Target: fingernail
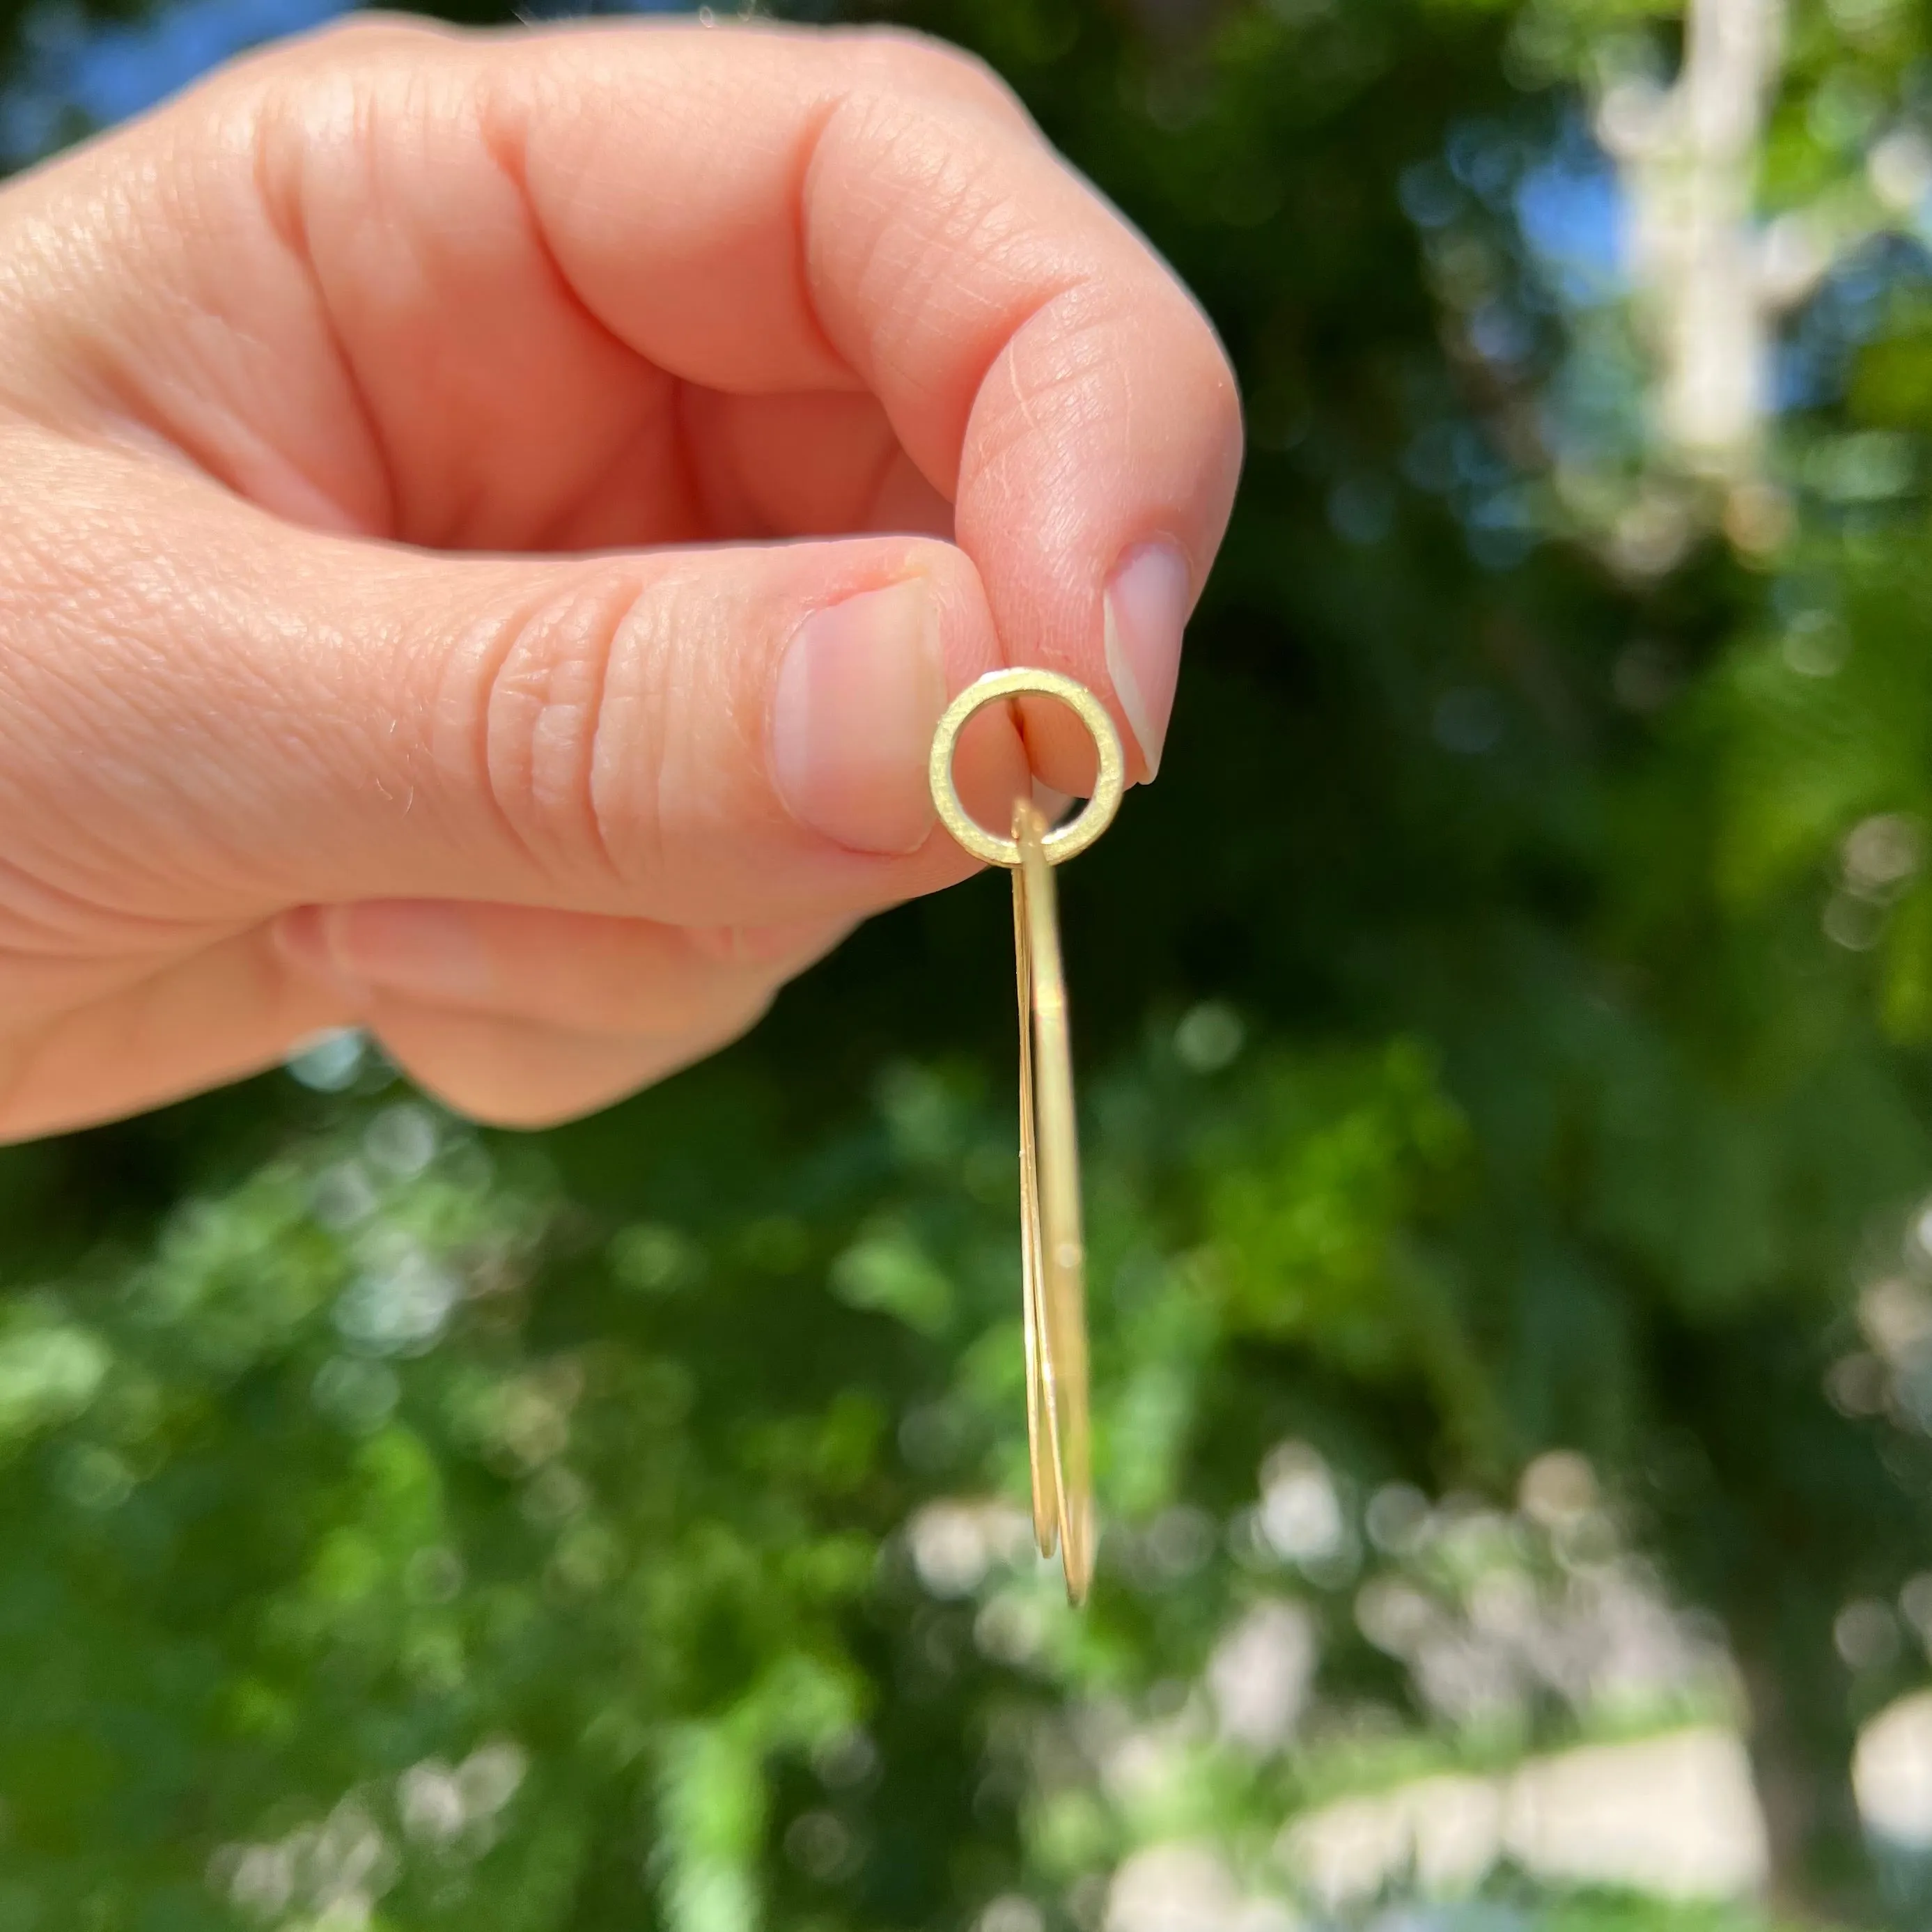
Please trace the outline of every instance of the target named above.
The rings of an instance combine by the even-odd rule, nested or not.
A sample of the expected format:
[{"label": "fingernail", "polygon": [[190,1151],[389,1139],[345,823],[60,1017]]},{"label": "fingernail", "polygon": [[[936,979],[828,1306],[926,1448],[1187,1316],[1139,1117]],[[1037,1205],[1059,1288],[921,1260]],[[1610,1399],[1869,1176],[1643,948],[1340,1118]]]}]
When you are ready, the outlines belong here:
[{"label": "fingernail", "polygon": [[1142,544],[1124,556],[1106,586],[1103,598],[1105,656],[1117,697],[1152,777],[1158,769],[1174,701],[1184,626],[1192,601],[1189,568],[1178,548],[1163,540]]},{"label": "fingernail", "polygon": [[472,1002],[496,991],[492,961],[466,912],[460,907],[434,901],[397,900],[320,908],[314,940],[330,974],[340,982],[362,986],[375,985],[430,999]]},{"label": "fingernail", "polygon": [[770,742],[774,784],[791,816],[814,832],[854,850],[880,854],[908,854],[924,842],[934,818],[926,778],[928,752],[946,698],[936,613],[926,580],[916,578],[887,588],[857,595],[812,615],[788,644],[776,686]]}]

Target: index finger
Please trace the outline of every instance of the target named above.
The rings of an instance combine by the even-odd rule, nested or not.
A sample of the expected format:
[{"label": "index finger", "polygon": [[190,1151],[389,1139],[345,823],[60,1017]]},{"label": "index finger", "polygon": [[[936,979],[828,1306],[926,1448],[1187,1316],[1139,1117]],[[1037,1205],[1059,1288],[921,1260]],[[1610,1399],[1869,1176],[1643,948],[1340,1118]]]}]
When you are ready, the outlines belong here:
[{"label": "index finger", "polygon": [[[635,354],[692,384],[738,394],[861,386],[878,396],[905,452],[956,507],[956,536],[980,569],[1008,658],[1066,671],[1106,698],[1145,772],[1157,761],[1179,652],[1180,632],[1225,528],[1240,458],[1239,412],[1232,374],[1206,320],[1152,250],[1050,149],[997,80],[962,55],[907,35],[628,23],[462,39],[463,100],[500,164],[520,184],[544,248],[578,301]],[[368,226],[316,192],[318,124],[397,138],[398,154],[382,171],[386,219],[435,220],[436,148],[421,137],[424,63],[392,40],[374,51],[375,115],[304,118],[310,247],[354,254]],[[1064,783],[1086,758],[1084,734],[1061,716],[1036,742],[1048,776]]]}]

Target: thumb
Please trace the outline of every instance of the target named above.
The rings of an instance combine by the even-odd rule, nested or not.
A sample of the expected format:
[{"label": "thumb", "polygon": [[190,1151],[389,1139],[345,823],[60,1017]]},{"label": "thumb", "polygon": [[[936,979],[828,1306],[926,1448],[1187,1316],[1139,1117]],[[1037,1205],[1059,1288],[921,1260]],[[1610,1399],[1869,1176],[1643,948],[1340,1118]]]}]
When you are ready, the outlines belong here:
[{"label": "thumb", "polygon": [[[247,922],[289,904],[386,897],[464,898],[628,914],[677,924],[763,923],[868,909],[950,882],[971,867],[932,823],[924,768],[933,728],[949,695],[1000,661],[984,596],[971,562],[949,544],[909,537],[548,560],[446,556],[290,528],[198,478],[134,458],[35,441],[22,500],[40,506],[0,541],[0,802],[16,867],[133,916]],[[1018,734],[998,708],[962,744],[959,780],[968,802],[992,824],[1028,776]]]}]

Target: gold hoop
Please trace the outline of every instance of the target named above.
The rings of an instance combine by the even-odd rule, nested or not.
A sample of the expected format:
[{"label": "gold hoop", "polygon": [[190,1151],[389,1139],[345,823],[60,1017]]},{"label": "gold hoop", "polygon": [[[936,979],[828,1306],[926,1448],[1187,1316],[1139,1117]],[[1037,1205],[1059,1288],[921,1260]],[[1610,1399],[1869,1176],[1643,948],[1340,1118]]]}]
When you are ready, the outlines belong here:
[{"label": "gold hoop", "polygon": [[935,808],[950,834],[966,851],[987,862],[1015,870],[1022,864],[1018,842],[989,832],[968,813],[957,792],[951,770],[958,736],[967,721],[988,704],[1020,695],[1037,694],[1058,700],[1076,713],[1094,740],[1099,767],[1093,794],[1075,819],[1046,835],[1042,846],[1048,863],[1058,864],[1088,849],[1109,826],[1124,794],[1124,765],[1120,741],[1109,714],[1088,690],[1071,678],[1048,670],[1024,667],[988,674],[977,680],[952,701],[938,722],[929,758],[929,786]]}]

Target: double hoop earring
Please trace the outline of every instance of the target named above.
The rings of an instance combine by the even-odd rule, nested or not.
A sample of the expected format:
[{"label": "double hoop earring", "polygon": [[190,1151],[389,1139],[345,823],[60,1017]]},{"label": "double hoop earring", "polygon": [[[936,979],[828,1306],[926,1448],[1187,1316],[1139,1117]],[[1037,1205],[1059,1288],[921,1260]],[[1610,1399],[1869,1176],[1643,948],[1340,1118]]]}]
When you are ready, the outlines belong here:
[{"label": "double hoop earring", "polygon": [[[1109,715],[1090,692],[1071,678],[1042,669],[1017,668],[985,675],[957,697],[940,718],[932,747],[928,776],[934,807],[950,834],[970,855],[1012,872],[1019,1034],[1019,1150],[1022,1300],[1033,1522],[1041,1556],[1060,1552],[1070,1600],[1084,1603],[1092,1579],[1096,1543],[1081,1181],[1066,988],[1052,868],[1090,848],[1111,824],[1125,789],[1122,746]],[[965,812],[952,771],[958,735],[968,719],[988,704],[1034,694],[1055,699],[1074,712],[1094,739],[1099,768],[1092,796],[1072,821],[1054,829],[1030,799],[1016,802],[1010,838],[992,834]]]}]

